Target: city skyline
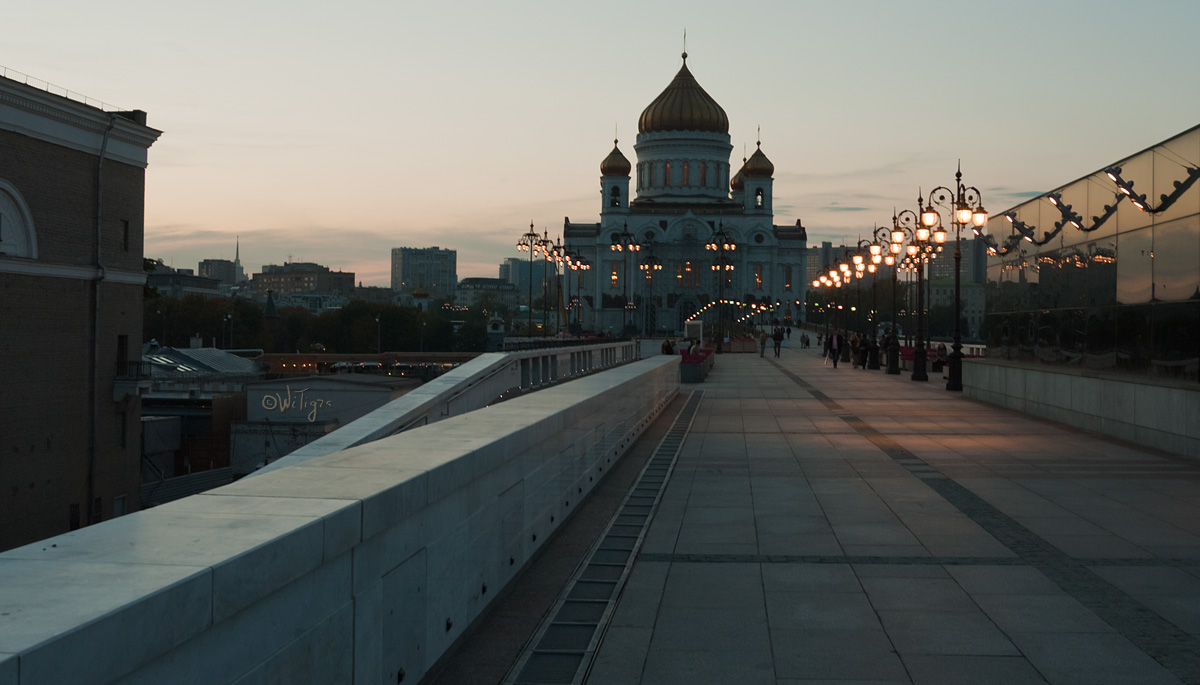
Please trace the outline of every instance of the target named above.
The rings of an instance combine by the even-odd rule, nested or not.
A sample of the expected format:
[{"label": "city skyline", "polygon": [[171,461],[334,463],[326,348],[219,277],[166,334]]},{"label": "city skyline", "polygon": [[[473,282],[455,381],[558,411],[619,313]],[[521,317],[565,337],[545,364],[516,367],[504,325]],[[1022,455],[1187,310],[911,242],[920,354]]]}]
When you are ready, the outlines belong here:
[{"label": "city skyline", "polygon": [[[893,208],[912,208],[919,188],[950,184],[961,157],[965,182],[978,187],[993,214],[1195,126],[1200,93],[1172,76],[1188,64],[1200,3],[1166,0],[1133,8],[1114,2],[1011,3],[973,9],[949,2],[867,3],[855,10],[810,3],[773,3],[731,22],[727,3],[612,4],[610,11],[545,3],[378,6],[367,2],[334,12],[314,3],[297,3],[287,15],[258,4],[168,8],[142,2],[103,8],[78,2],[14,8],[10,21],[26,28],[7,41],[0,65],[122,108],[147,110],[149,125],[165,132],[151,150],[146,180],[146,255],[183,269],[209,258],[232,259],[236,237],[247,272],[287,260],[316,262],[357,274],[365,285],[389,285],[391,248],[440,246],[458,251],[458,277],[493,276],[530,223],[556,237],[565,216],[582,223],[599,219],[599,165],[617,136],[623,154],[633,161],[638,116],[679,70],[685,27],[689,67],[701,85],[728,111],[735,148],[731,165],[758,140],[775,165],[775,224],[804,223],[811,243],[853,241],[889,219]],[[1127,98],[1120,94],[1135,90],[1155,97]]]}]

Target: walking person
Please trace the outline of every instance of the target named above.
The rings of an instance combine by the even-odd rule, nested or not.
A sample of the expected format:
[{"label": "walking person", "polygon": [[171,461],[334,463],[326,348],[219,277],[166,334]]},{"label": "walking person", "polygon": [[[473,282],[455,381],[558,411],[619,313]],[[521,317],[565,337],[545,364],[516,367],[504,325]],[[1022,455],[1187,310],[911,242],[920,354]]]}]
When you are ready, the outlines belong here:
[{"label": "walking person", "polygon": [[765,330],[761,330],[759,333],[758,339],[760,350],[760,358],[765,356],[765,351],[767,343],[768,336]]},{"label": "walking person", "polygon": [[843,342],[842,337],[839,331],[835,331],[829,335],[829,348],[833,363],[833,366],[836,370],[839,360],[840,348]]},{"label": "walking person", "polygon": [[777,327],[774,332],[773,336],[774,346],[774,355],[776,358],[780,357],[781,346],[784,338],[783,328]]}]

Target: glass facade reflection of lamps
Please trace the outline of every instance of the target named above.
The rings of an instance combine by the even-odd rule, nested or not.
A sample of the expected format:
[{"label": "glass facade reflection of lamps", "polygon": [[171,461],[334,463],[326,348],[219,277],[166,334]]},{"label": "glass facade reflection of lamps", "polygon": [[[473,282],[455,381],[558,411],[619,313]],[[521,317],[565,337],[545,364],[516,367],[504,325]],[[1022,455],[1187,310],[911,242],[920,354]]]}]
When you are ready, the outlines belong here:
[{"label": "glass facade reflection of lamps", "polygon": [[[946,389],[952,391],[962,391],[962,361],[963,357],[961,339],[961,230],[970,224],[976,233],[987,223],[988,215],[982,204],[981,192],[976,188],[963,186],[960,164],[955,177],[955,187],[953,191],[944,187],[935,188],[930,194],[930,203],[926,208],[926,214],[933,214],[927,219],[924,213],[922,217],[923,224],[931,221],[942,230],[942,238],[939,242],[944,242],[945,233],[940,224],[940,213],[933,208],[934,203],[950,210],[955,234],[954,313],[954,334],[951,353],[949,357],[949,371]],[[1073,222],[1077,228],[1080,223]]]}]

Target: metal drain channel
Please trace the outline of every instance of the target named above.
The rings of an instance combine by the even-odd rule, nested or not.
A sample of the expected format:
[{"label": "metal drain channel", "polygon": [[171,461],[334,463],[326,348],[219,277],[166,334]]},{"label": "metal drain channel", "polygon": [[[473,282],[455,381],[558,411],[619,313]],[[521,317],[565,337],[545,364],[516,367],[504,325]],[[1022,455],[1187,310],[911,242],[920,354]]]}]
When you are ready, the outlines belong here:
[{"label": "metal drain channel", "polygon": [[503,681],[505,685],[565,685],[582,683],[587,673],[643,541],[648,526],[683,443],[690,429],[703,394],[702,390],[695,389],[647,462],[633,487],[536,632],[524,652]]}]

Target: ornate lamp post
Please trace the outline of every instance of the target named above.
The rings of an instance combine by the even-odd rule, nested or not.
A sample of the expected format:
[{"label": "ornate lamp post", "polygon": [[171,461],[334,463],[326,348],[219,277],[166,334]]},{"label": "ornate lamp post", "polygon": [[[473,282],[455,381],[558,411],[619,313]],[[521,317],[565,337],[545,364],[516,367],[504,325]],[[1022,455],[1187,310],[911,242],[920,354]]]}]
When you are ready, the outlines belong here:
[{"label": "ornate lamp post", "polygon": [[[548,309],[550,304],[549,299],[549,284],[550,278],[547,277],[546,268],[546,264],[543,265],[543,327],[542,331],[543,337],[548,336]],[[548,264],[553,264],[554,260],[553,253],[554,243],[548,236],[548,231],[544,231],[543,237],[538,242],[539,253],[544,261]]]},{"label": "ornate lamp post", "polygon": [[[650,335],[652,327],[650,321],[654,308],[654,300],[653,279],[655,272],[663,270],[662,262],[652,254],[648,254],[644,260],[639,266],[646,279],[646,304],[643,319],[642,333],[644,337]],[[647,239],[640,247],[648,253],[652,251],[653,243]]]},{"label": "ornate lamp post", "polygon": [[889,232],[884,226],[876,230],[876,239],[879,243],[883,263],[891,268],[891,336],[887,351],[887,374],[896,375],[900,374],[899,363],[899,349],[898,324],[896,300],[898,287],[897,273],[899,268],[896,257],[902,250],[902,243],[905,236],[904,232],[894,225],[893,230]]},{"label": "ornate lamp post", "polygon": [[517,250],[529,253],[529,288],[528,321],[527,336],[532,336],[532,309],[533,301],[532,297],[533,277],[533,260],[541,241],[540,237],[534,230],[532,221],[530,225],[530,230],[522,235],[516,245]]},{"label": "ornate lamp post", "polygon": [[[944,242],[945,230],[941,230],[939,236],[934,236],[929,227],[924,224],[917,213],[907,209],[899,212],[893,219],[894,226],[901,228],[914,237],[907,246],[907,254],[913,258],[917,270],[918,290],[917,319],[917,343],[914,350],[913,369],[911,377],[912,381],[928,381],[926,366],[927,358],[924,331],[923,275],[927,261],[927,248],[931,248],[931,238],[938,243]],[[924,198],[918,195],[918,208],[924,207]]]},{"label": "ornate lamp post", "polygon": [[704,248],[716,252],[716,257],[711,268],[718,276],[718,315],[719,329],[716,336],[717,342],[716,353],[722,353],[722,346],[725,329],[725,317],[724,286],[735,266],[725,258],[725,252],[736,250],[737,246],[729,234],[724,231],[721,223],[717,228]]},{"label": "ornate lamp post", "polygon": [[625,337],[628,327],[629,297],[628,256],[629,252],[641,250],[641,246],[636,242],[633,234],[629,232],[626,223],[621,232],[613,234],[610,248],[611,252],[622,252],[622,270],[620,276],[623,288],[622,323],[621,337]]},{"label": "ornate lamp post", "polygon": [[953,191],[944,187],[935,188],[930,195],[930,202],[922,213],[922,223],[931,228],[940,223],[940,213],[933,208],[935,204],[950,211],[955,234],[954,313],[954,337],[949,362],[949,375],[946,388],[951,391],[962,391],[961,300],[960,288],[961,270],[961,230],[970,223],[977,231],[986,224],[988,216],[982,204],[981,193],[977,188],[962,185],[961,162],[955,176],[955,187]]}]

